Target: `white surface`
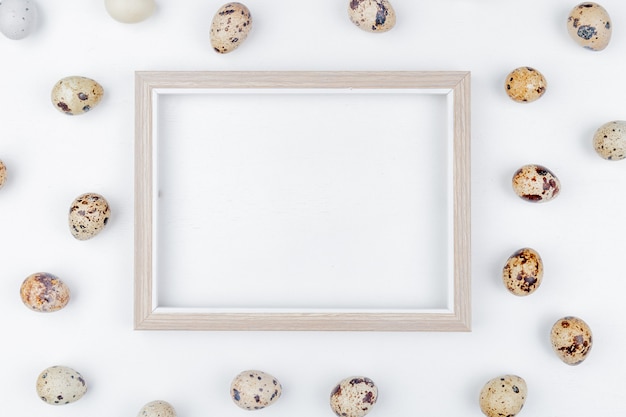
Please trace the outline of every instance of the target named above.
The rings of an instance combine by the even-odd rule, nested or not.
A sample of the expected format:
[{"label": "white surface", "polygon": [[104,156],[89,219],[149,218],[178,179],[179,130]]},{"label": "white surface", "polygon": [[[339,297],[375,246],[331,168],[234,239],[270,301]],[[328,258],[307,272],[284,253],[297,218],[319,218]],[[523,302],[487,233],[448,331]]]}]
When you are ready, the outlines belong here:
[{"label": "white surface", "polygon": [[[257,368],[276,375],[284,385],[283,399],[258,415],[332,415],[327,400],[333,385],[347,375],[366,374],[380,386],[380,399],[370,416],[445,415],[481,415],[476,397],[488,379],[503,373],[514,373],[526,378],[530,394],[521,415],[577,416],[624,413],[626,406],[621,382],[625,369],[622,351],[626,343],[623,270],[626,162],[607,162],[595,155],[590,142],[595,129],[609,120],[625,119],[623,101],[625,95],[623,50],[626,46],[626,3],[616,0],[602,2],[613,19],[614,37],[606,51],[595,53],[578,48],[565,32],[565,19],[574,2],[528,0],[523,2],[441,0],[436,2],[393,1],[399,22],[391,32],[378,36],[357,30],[348,20],[344,2],[326,0],[314,2],[260,1],[250,5],[256,24],[245,44],[228,56],[218,56],[209,47],[207,27],[220,4],[203,1],[160,1],[154,17],[129,27],[110,19],[101,1],[38,2],[41,25],[33,35],[19,42],[0,38],[3,68],[0,80],[0,156],[9,168],[10,181],[0,192],[0,224],[2,259],[0,266],[0,314],[3,326],[0,390],[3,394],[3,414],[65,416],[135,415],[144,403],[159,398],[174,404],[180,416],[238,416],[247,413],[232,405],[227,392],[230,381],[241,369]],[[132,327],[133,116],[133,70],[272,70],[471,70],[473,74],[473,333],[458,334],[133,332]],[[554,321],[568,314],[580,316],[592,327],[596,342],[587,361],[575,368],[562,364],[551,351],[547,335]],[[106,87],[105,100],[88,115],[71,118],[58,113],[49,102],[49,92],[57,79],[74,74],[92,77]],[[22,306],[18,293],[22,279],[34,271],[54,272],[70,285],[74,297],[66,309],[46,316],[34,313]],[[81,372],[91,386],[86,396],[75,404],[54,408],[37,399],[34,386],[38,372],[55,363],[70,366]],[[546,272],[543,285],[529,298],[517,298],[505,292],[499,275],[506,258],[521,246],[533,246],[544,258]],[[74,241],[65,222],[71,200],[86,191],[98,191],[110,201],[114,213],[106,231],[89,242]],[[511,193],[510,178],[519,165],[541,162],[558,175],[564,187],[560,198],[544,205],[530,205]],[[503,92],[503,77],[513,68],[528,64],[543,72],[549,83],[545,97],[529,105],[514,104]]]},{"label": "white surface", "polygon": [[159,307],[280,308],[298,311],[315,308],[340,309],[411,309],[454,308],[447,305],[453,268],[448,259],[448,246],[451,242],[452,202],[445,191],[452,187],[448,108],[445,95],[416,93],[309,93],[264,91],[247,94],[231,93],[158,96],[157,162],[156,221],[157,248],[155,252]]}]

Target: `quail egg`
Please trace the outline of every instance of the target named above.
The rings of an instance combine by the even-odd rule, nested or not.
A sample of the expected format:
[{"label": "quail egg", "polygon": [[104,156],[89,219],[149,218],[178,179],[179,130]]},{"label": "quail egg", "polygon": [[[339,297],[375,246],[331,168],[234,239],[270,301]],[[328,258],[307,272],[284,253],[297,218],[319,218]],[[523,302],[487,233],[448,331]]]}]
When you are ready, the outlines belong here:
[{"label": "quail egg", "polygon": [[346,378],[339,382],[331,392],[330,401],[331,408],[338,417],[362,417],[369,413],[376,402],[378,398],[378,388],[371,379],[361,376],[355,376]]},{"label": "quail egg", "polygon": [[276,402],[280,397],[282,393],[282,387],[279,381],[271,375],[261,371],[255,370],[249,370],[239,373],[233,380],[230,387],[231,398],[237,406],[246,410],[258,410],[269,406]]},{"label": "quail egg", "polygon": [[79,400],[87,391],[87,385],[81,374],[73,369],[66,366],[52,366],[41,372],[36,381],[36,389],[37,393],[42,400],[48,404],[53,405],[65,405]]},{"label": "quail egg", "polygon": [[52,274],[45,272],[41,272],[29,275],[23,282],[20,289],[20,293],[22,301],[29,309],[40,312],[52,312],[57,311],[65,307],[68,303],[70,299],[70,291],[68,286],[60,279]]},{"label": "quail egg", "polygon": [[522,167],[515,172],[512,181],[513,191],[521,198],[530,202],[546,202],[554,199],[559,195],[561,188],[559,179],[549,170],[543,166],[534,164],[529,164]]},{"label": "quail egg", "polygon": [[593,137],[593,145],[596,152],[603,158],[607,160],[617,161],[626,158],[626,121],[613,121],[605,124],[598,128]]},{"label": "quail egg", "polygon": [[69,212],[68,222],[72,235],[79,240],[85,240],[90,239],[97,235],[104,229],[108,222],[111,214],[109,204],[103,196],[95,193],[86,193],[77,197],[72,203]]},{"label": "quail egg", "polygon": [[105,6],[107,11],[112,18],[122,23],[137,23],[146,19],[152,15],[156,8],[155,0],[105,0]]},{"label": "quail egg", "polygon": [[521,410],[525,403],[527,395],[527,386],[524,379],[515,375],[505,375],[492,379],[485,384],[480,393],[479,400],[479,404],[482,412],[488,417],[501,417],[503,416],[512,417],[518,414]]},{"label": "quail egg", "polygon": [[25,38],[34,31],[37,25],[37,7],[33,0],[2,0],[0,3],[0,32],[8,38],[14,40],[19,40]]},{"label": "quail egg", "polygon": [[5,184],[7,180],[7,169],[5,164],[0,159],[0,188],[2,188]]},{"label": "quail egg", "polygon": [[210,29],[210,41],[213,48],[216,52],[223,54],[231,52],[239,47],[247,38],[252,27],[252,17],[250,11],[244,4],[234,2],[223,5],[216,13],[212,21]]},{"label": "quail egg", "polygon": [[586,359],[592,347],[593,342],[591,329],[586,322],[579,318],[571,316],[566,316],[556,321],[551,330],[550,338],[552,347],[557,356],[565,363],[569,365],[578,365]]},{"label": "quail egg", "polygon": [[165,401],[161,401],[157,400],[148,403],[142,407],[137,416],[138,417],[177,417],[175,410],[172,405]]},{"label": "quail egg", "polygon": [[606,48],[610,41],[612,33],[612,23],[607,11],[599,4],[592,2],[584,2],[574,7],[570,13],[567,20],[567,27],[569,35],[576,43],[585,48],[595,51],[600,51]]},{"label": "quail egg", "polygon": [[510,98],[517,102],[524,103],[529,103],[538,99],[544,95],[547,87],[547,82],[544,76],[537,70],[531,67],[518,67],[507,75],[505,83],[505,90]]},{"label": "quail egg", "polygon": [[540,256],[534,249],[528,248],[521,248],[509,257],[503,269],[502,278],[506,287],[513,295],[524,296],[531,294],[540,286],[543,276],[543,262]]},{"label": "quail egg", "polygon": [[54,86],[51,93],[51,99],[55,108],[66,115],[78,115],[83,114],[91,110],[100,103],[104,93],[103,87],[98,83],[92,79],[80,76],[71,76],[59,80]]},{"label": "quail egg", "polygon": [[363,30],[368,32],[381,33],[389,31],[395,26],[396,20],[396,15],[391,3],[387,0],[350,0],[348,10],[350,20],[358,27]]}]

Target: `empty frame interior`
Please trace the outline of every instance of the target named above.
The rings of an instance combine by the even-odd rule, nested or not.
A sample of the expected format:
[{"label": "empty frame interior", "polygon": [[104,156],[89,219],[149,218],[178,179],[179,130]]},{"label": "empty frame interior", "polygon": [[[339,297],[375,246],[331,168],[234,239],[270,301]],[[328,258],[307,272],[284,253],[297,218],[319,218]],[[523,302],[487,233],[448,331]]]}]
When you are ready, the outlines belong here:
[{"label": "empty frame interior", "polygon": [[137,101],[136,152],[135,327],[139,329],[234,330],[370,330],[403,331],[432,330],[469,331],[469,73],[444,72],[139,72],[136,76]]}]

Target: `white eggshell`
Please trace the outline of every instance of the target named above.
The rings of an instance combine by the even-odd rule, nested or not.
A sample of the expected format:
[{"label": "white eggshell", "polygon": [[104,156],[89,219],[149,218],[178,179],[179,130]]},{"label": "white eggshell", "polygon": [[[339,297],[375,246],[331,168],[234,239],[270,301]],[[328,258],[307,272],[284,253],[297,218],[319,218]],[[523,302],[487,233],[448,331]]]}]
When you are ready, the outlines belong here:
[{"label": "white eggshell", "polygon": [[523,407],[527,396],[527,385],[523,378],[515,375],[503,375],[503,376],[492,379],[485,384],[480,392],[479,403],[482,412],[488,417],[501,417],[503,416],[512,417],[518,414]]},{"label": "white eggshell", "polygon": [[106,199],[101,195],[94,193],[86,193],[79,196],[73,201],[69,211],[68,221],[70,230],[73,236],[78,240],[84,240],[91,239],[102,231],[107,224],[111,214],[110,207]]},{"label": "white eggshell", "polygon": [[14,40],[22,39],[26,37],[35,30],[37,23],[37,8],[34,2],[30,0],[2,0],[0,3],[0,31],[8,38]]},{"label": "white eggshell", "polygon": [[269,406],[276,402],[280,397],[282,393],[282,387],[279,381],[271,375],[261,371],[255,370],[247,370],[238,374],[231,383],[230,391],[231,397],[236,405],[245,410],[258,410]]},{"label": "white eggshell", "polygon": [[210,41],[213,48],[216,52],[223,54],[231,52],[236,49],[244,42],[252,28],[252,17],[250,11],[244,4],[233,2],[224,5],[217,11],[213,18],[210,29]]},{"label": "white eggshell", "polygon": [[361,376],[353,376],[342,380],[335,386],[331,393],[330,400],[330,405],[335,414],[340,417],[362,417],[369,413],[376,402],[378,398],[378,388],[371,379]]},{"label": "white eggshell", "polygon": [[124,23],[137,23],[146,19],[152,15],[156,8],[155,0],[105,0],[105,7],[110,16],[117,21]]},{"label": "white eggshell", "polygon": [[172,405],[165,401],[161,401],[157,400],[148,403],[142,407],[137,416],[138,417],[177,417],[175,410]]},{"label": "white eggshell", "polygon": [[36,382],[36,387],[37,393],[42,400],[51,405],[65,405],[79,400],[87,391],[87,385],[81,374],[71,368],[64,366],[52,366],[41,372]]}]

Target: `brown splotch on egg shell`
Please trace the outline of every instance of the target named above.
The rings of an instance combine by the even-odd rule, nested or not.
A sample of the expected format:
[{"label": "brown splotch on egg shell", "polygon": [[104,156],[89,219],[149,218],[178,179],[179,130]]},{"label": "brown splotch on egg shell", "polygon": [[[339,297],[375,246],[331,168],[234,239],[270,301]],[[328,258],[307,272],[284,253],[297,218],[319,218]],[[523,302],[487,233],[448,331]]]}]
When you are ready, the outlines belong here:
[{"label": "brown splotch on egg shell", "polygon": [[603,158],[607,160],[617,161],[626,158],[626,121],[611,121],[598,128],[593,137],[593,145],[596,152]]},{"label": "brown splotch on egg shell", "polygon": [[509,292],[518,296],[525,296],[534,292],[541,284],[543,277],[543,262],[539,254],[533,248],[522,248],[511,255],[503,268],[502,277],[504,283]]},{"label": "brown splotch on egg shell", "polygon": [[52,366],[41,372],[36,381],[36,390],[39,397],[48,404],[53,405],[63,405],[75,402],[82,398],[87,391],[87,385],[80,373],[69,367],[65,366]]},{"label": "brown splotch on egg shell", "polygon": [[210,29],[210,41],[213,48],[216,52],[223,54],[231,52],[239,47],[245,40],[248,36],[251,30],[253,21],[250,11],[244,4],[234,2],[223,5],[216,13],[212,21]]},{"label": "brown splotch on egg shell", "polygon": [[581,319],[573,316],[566,316],[556,321],[551,330],[550,338],[552,347],[557,356],[565,363],[569,365],[577,365],[583,362],[588,355],[592,347],[593,339],[591,330],[587,323]]},{"label": "brown splotch on egg shell", "polygon": [[331,408],[337,416],[344,417],[362,417],[369,413],[376,402],[378,397],[378,391],[377,387],[371,379],[363,376],[355,376],[346,378],[339,382],[331,392],[330,401]]},{"label": "brown splotch on egg shell", "polygon": [[541,72],[531,67],[519,67],[510,72],[506,77],[505,86],[505,90],[508,96],[516,102],[525,103],[533,102],[543,96],[547,88],[547,81]]},{"label": "brown splotch on egg shell", "polygon": [[280,397],[282,393],[282,387],[278,379],[267,373],[256,370],[248,370],[240,373],[233,379],[230,388],[231,397],[236,405],[245,410],[257,410],[265,408],[276,402]]},{"label": "brown splotch on egg shell", "polygon": [[568,16],[567,23],[568,32],[571,38],[579,45],[587,49],[595,51],[600,51],[606,48],[610,41],[612,33],[612,23],[607,11],[601,5],[591,2],[584,2],[574,7]]},{"label": "brown splotch on egg shell", "polygon": [[137,417],[177,417],[174,407],[166,401],[156,400],[157,401],[152,401],[144,405],[138,413]]},{"label": "brown splotch on egg shell", "polygon": [[512,417],[519,413],[523,407],[527,396],[527,386],[524,379],[515,375],[504,375],[499,377],[492,379],[485,384],[480,393],[479,400],[479,405],[483,413],[489,417],[501,417],[503,416]]},{"label": "brown splotch on egg shell", "polygon": [[522,167],[515,172],[512,181],[512,185],[513,189],[518,196],[523,199],[530,202],[546,202],[554,199],[559,195],[561,188],[560,182],[556,175],[542,165],[533,164],[529,164]]},{"label": "brown splotch on egg shell", "polygon": [[54,86],[51,93],[51,99],[55,108],[66,115],[78,115],[83,114],[91,110],[100,103],[104,93],[103,87],[98,83],[92,79],[80,76],[71,76],[59,80]]},{"label": "brown splotch on egg shell", "polygon": [[389,31],[395,26],[396,20],[396,15],[391,3],[387,0],[350,0],[348,10],[350,20],[358,27],[365,31],[369,32],[380,33]]},{"label": "brown splotch on egg shell", "polygon": [[7,172],[6,165],[0,159],[0,188],[2,188],[5,184],[7,180]]},{"label": "brown splotch on egg shell", "polygon": [[72,235],[79,240],[86,240],[92,238],[101,232],[108,223],[111,213],[109,204],[103,196],[95,193],[86,193],[77,197],[72,203],[69,212],[68,222]]},{"label": "brown splotch on egg shell", "polygon": [[29,309],[40,312],[52,312],[57,311],[65,307],[68,303],[70,299],[70,291],[68,286],[60,279],[54,275],[46,272],[40,272],[29,275],[23,282],[20,289],[20,293],[22,301]]}]

